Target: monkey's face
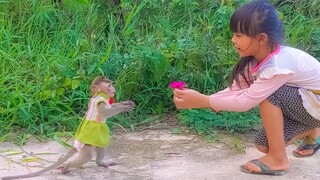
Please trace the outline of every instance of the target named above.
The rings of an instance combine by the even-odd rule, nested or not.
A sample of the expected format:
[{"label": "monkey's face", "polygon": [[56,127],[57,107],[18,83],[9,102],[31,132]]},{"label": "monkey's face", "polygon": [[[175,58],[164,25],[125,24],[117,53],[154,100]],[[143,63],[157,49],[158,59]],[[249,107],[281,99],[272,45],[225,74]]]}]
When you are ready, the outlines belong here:
[{"label": "monkey's face", "polygon": [[114,97],[115,93],[116,92],[114,87],[111,81],[111,83],[102,82],[99,86],[100,91],[106,94],[110,97]]}]

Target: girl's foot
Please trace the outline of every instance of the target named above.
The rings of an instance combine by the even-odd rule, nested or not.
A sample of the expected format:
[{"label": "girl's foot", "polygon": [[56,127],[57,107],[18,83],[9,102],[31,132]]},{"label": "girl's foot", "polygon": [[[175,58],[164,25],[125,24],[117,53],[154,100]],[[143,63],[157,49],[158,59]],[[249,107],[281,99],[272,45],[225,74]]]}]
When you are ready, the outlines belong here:
[{"label": "girl's foot", "polygon": [[306,144],[304,143],[300,144],[300,145],[294,152],[293,150],[293,155],[296,157],[306,157],[311,156],[317,152],[320,148],[320,144],[316,142],[313,144]]},{"label": "girl's foot", "polygon": [[299,145],[299,146],[294,152],[293,150],[293,155],[297,157],[304,157],[311,156],[317,152],[320,148],[320,143],[317,142],[317,138],[316,138],[318,134],[313,134],[313,136],[309,135],[304,138],[303,143]]},{"label": "girl's foot", "polygon": [[[265,165],[271,170],[286,170],[288,169],[290,164],[288,158],[286,157],[282,159],[276,158],[270,155],[267,155],[257,160],[259,161]],[[253,163],[250,161],[248,161],[243,167],[247,170],[252,173],[258,173],[263,171],[257,164]]]}]

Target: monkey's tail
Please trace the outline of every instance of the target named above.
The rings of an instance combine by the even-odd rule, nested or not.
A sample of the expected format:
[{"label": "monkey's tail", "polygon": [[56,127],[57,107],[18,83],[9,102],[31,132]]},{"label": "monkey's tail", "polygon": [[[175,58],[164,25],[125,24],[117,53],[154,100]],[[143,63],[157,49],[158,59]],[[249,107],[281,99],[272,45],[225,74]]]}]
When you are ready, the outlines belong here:
[{"label": "monkey's tail", "polygon": [[74,148],[73,148],[62,158],[61,158],[56,162],[50,166],[47,167],[43,169],[33,173],[21,175],[11,176],[6,176],[1,178],[1,180],[7,180],[16,179],[25,178],[29,178],[33,177],[38,176],[46,172],[56,168],[60,165],[64,163],[66,161],[78,151]]}]

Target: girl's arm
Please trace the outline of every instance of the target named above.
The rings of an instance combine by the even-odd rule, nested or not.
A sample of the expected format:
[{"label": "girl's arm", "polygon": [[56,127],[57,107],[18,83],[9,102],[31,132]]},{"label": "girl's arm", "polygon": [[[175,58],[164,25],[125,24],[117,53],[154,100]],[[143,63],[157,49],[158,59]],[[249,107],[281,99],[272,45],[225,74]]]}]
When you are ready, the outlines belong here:
[{"label": "girl's arm", "polygon": [[226,89],[210,96],[209,101],[210,106],[213,110],[218,112],[223,110],[228,111],[235,111],[239,112],[246,111],[252,108],[260,103],[268,97],[279,88],[284,85],[287,81],[291,79],[293,75],[291,72],[287,74],[277,74],[272,77],[268,78],[264,78],[260,77],[249,87],[244,89],[240,89],[234,90]]},{"label": "girl's arm", "polygon": [[[184,109],[203,108],[212,108],[209,101],[210,96],[199,93],[199,92],[192,89],[188,89],[184,88],[185,89],[175,89],[174,92],[174,96],[173,100],[175,104],[178,109]],[[223,90],[217,93],[224,94],[233,93],[233,92],[241,90],[243,88],[248,88],[249,86],[245,81],[245,80],[241,75],[239,78],[239,85],[234,81],[232,85],[224,90]]]}]

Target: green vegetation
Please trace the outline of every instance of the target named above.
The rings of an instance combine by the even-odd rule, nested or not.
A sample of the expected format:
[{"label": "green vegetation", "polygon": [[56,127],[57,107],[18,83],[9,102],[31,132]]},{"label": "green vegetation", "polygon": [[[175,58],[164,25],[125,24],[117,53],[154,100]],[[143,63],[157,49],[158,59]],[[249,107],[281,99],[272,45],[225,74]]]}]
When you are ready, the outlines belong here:
[{"label": "green vegetation", "polygon": [[204,109],[206,110],[183,110],[180,114],[180,118],[182,123],[186,124],[195,129],[197,133],[206,135],[212,128],[219,129],[225,129],[231,132],[245,132],[250,130],[254,124],[256,124],[260,119],[257,109],[252,110],[248,112],[243,113],[225,112],[218,113],[214,113],[210,110]]},{"label": "green vegetation", "polygon": [[[244,0],[223,0],[219,1],[193,0],[139,0],[135,1],[123,0],[119,8],[111,7],[107,0],[64,0],[64,7],[54,4],[52,0],[0,0],[0,57],[1,61],[0,92],[0,140],[6,140],[9,133],[19,134],[18,138],[21,142],[32,134],[49,136],[57,132],[69,132],[74,131],[87,106],[89,82],[97,75],[105,75],[114,80],[117,91],[117,100],[132,99],[138,104],[136,110],[128,115],[111,118],[110,125],[117,123],[125,127],[132,127],[154,121],[154,115],[162,115],[175,110],[172,100],[172,92],[167,85],[174,80],[185,80],[189,87],[208,94],[213,93],[227,86],[230,72],[238,57],[230,41],[232,34],[229,30],[229,20],[232,13]],[[319,1],[300,0],[298,1],[285,1],[276,4],[286,26],[287,44],[304,49],[320,60],[320,28]],[[237,131],[242,131],[258,121],[258,115],[255,111],[247,113],[230,113],[214,114],[206,110],[182,111],[180,116],[183,122],[193,127],[199,132],[204,133],[213,128],[228,128]],[[119,18],[123,12],[123,19]]]}]

